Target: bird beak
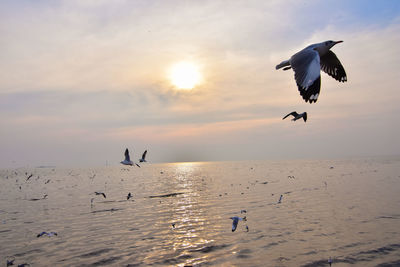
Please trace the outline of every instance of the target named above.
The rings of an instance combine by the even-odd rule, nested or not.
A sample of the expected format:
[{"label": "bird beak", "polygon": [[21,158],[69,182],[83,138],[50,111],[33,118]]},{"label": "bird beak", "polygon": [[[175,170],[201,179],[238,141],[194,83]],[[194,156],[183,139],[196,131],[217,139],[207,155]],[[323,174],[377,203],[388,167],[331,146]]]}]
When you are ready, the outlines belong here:
[{"label": "bird beak", "polygon": [[342,41],[336,41],[335,44],[342,43],[344,41],[340,40]]}]

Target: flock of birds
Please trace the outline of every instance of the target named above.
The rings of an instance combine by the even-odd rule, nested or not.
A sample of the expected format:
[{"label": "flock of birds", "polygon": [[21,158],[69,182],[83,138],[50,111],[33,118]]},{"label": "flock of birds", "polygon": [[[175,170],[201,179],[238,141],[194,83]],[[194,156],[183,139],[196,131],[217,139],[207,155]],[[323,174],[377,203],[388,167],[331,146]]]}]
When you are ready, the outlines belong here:
[{"label": "flock of birds", "polygon": [[[320,93],[321,82],[320,69],[339,82],[347,82],[347,76],[343,66],[335,54],[330,49],[335,45],[344,41],[327,41],[310,45],[293,55],[290,59],[283,61],[275,67],[277,70],[283,68],[284,71],[291,69],[293,69],[295,75],[294,76],[300,94],[305,101],[311,104],[316,102]],[[295,121],[301,118],[306,122],[307,118],[307,112],[299,113],[293,111],[282,118],[284,119],[290,116],[294,117],[291,121]]]},{"label": "flock of birds", "polygon": [[[312,44],[295,54],[289,59],[282,62],[276,66],[276,70],[283,68],[284,71],[291,69],[294,71],[294,77],[300,94],[305,101],[311,103],[315,103],[319,97],[321,84],[320,70],[324,71],[330,76],[340,82],[346,82],[347,78],[346,73],[341,63],[337,57],[330,49],[335,45],[344,41],[327,41],[320,43]],[[126,148],[124,155],[124,160],[119,163],[125,165],[141,167],[138,163],[132,161],[130,157],[128,148]],[[306,123],[307,119],[307,112],[299,113],[293,111],[282,118],[293,116],[292,122],[302,118]],[[246,216],[243,217],[235,216],[230,218],[232,221],[232,233],[237,229],[239,221],[247,221]],[[57,232],[42,232],[37,235],[38,238],[44,236],[57,236]],[[146,162],[147,149],[139,160],[140,163]],[[7,259],[7,266],[14,265],[15,258]],[[101,195],[106,199],[106,193],[96,191],[94,195]],[[133,197],[130,191],[127,196],[127,200]],[[283,195],[279,196],[278,204],[282,202]],[[27,263],[17,265],[20,267],[29,266]],[[330,257],[327,263],[332,264],[332,260]],[[34,175],[32,174],[26,178],[28,180]],[[171,226],[175,229],[175,223]],[[245,229],[249,231],[247,224]],[[241,213],[247,212],[242,209]],[[92,197],[91,202],[94,202]],[[46,194],[44,198],[48,196]]]}]

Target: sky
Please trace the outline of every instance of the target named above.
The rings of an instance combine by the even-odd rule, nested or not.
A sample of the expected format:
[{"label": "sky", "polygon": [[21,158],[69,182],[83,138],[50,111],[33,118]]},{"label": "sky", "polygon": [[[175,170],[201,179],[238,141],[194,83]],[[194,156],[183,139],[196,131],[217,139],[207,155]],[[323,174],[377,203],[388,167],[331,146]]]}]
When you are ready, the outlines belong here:
[{"label": "sky", "polygon": [[[99,166],[120,164],[126,147],[130,150],[132,158],[137,159],[146,148],[149,162],[305,159],[320,159],[391,155],[400,155],[400,94],[399,90],[400,40],[400,0],[368,1],[334,1],[256,0],[242,1],[114,0],[0,1],[0,167],[39,166]],[[344,40],[332,48],[345,68],[349,82],[340,83],[321,72],[321,92],[317,103],[305,103],[300,96],[291,71],[277,71],[274,66],[310,44],[328,40]],[[179,90],[168,77],[171,66],[182,61],[190,62],[198,68],[202,79],[192,90]],[[295,111],[309,113],[307,122],[282,120],[283,115]]]}]

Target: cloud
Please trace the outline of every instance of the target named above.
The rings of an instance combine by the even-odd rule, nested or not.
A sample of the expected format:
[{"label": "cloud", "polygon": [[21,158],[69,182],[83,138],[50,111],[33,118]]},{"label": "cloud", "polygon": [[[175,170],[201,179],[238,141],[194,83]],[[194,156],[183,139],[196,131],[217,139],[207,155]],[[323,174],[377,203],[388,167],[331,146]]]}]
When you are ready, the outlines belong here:
[{"label": "cloud", "polygon": [[[399,111],[398,79],[400,22],[396,12],[374,4],[375,16],[365,2],[353,1],[328,2],[269,1],[124,1],[117,2],[101,1],[48,1],[26,2],[4,1],[0,3],[0,32],[2,36],[0,70],[0,144],[3,148],[0,160],[17,151],[26,150],[24,162],[45,161],[63,150],[68,150],[59,162],[73,161],[76,155],[89,155],[96,152],[96,156],[80,159],[103,162],[102,149],[119,158],[121,149],[130,144],[141,147],[154,144],[154,160],[163,161],[188,158],[194,160],[219,159],[246,159],[276,157],[309,157],[315,155],[345,155],[349,153],[373,153],[377,151],[393,153],[399,144],[393,133],[398,133],[396,115]],[[311,43],[340,38],[345,42],[333,48],[348,73],[348,83],[338,83],[323,73],[321,94],[317,104],[310,105],[303,102],[297,90],[292,71],[275,71],[275,65]],[[176,91],[167,79],[167,71],[170,65],[180,60],[192,60],[201,66],[205,82],[192,91]],[[294,110],[309,112],[307,124],[280,120],[284,115]],[[376,145],[371,145],[372,140],[378,140]]]}]

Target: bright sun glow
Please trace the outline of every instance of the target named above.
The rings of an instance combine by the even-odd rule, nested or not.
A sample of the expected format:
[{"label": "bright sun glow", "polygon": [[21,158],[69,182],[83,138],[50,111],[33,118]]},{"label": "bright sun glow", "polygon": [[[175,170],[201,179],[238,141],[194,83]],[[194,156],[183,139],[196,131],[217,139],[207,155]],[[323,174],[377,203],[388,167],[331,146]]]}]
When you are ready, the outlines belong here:
[{"label": "bright sun glow", "polygon": [[173,85],[177,87],[179,89],[185,89],[189,90],[194,88],[194,87],[200,83],[202,78],[198,68],[195,64],[188,62],[181,62],[172,66],[169,75],[169,77]]}]

